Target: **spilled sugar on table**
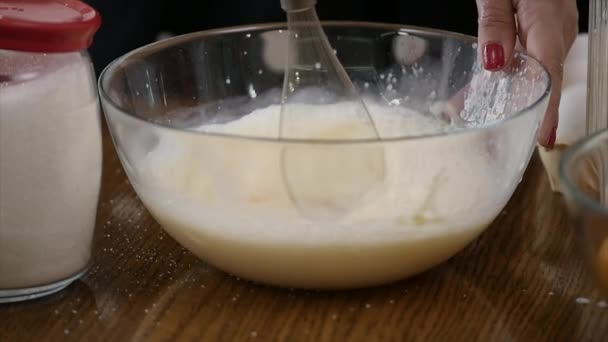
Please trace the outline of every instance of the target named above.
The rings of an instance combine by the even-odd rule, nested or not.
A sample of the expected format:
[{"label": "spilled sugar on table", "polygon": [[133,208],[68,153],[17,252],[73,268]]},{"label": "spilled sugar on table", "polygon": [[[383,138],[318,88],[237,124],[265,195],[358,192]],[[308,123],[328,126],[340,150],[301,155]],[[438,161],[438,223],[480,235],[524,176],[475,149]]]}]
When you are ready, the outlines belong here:
[{"label": "spilled sugar on table", "polygon": [[387,286],[359,290],[318,292],[282,289],[258,285],[225,274],[207,265],[184,249],[163,231],[141,204],[123,172],[108,134],[104,131],[104,174],[92,267],[84,277],[60,293],[34,301],[0,306],[0,341],[228,341],[232,340],[273,341],[605,341],[608,336],[608,309],[590,281],[576,243],[561,196],[553,194],[538,157],[534,157],[520,186],[503,212],[480,238],[447,262],[421,275]]}]

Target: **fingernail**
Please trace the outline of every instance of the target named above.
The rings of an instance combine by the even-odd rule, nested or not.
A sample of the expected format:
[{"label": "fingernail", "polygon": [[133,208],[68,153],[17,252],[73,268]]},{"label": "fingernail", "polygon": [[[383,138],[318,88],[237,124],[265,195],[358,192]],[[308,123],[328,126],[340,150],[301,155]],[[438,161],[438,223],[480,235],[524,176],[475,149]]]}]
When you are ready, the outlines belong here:
[{"label": "fingernail", "polygon": [[557,127],[554,127],[551,133],[547,142],[547,147],[550,149],[554,148],[556,141],[556,135]]},{"label": "fingernail", "polygon": [[492,71],[496,71],[500,70],[504,67],[505,63],[505,59],[504,50],[500,43],[493,42],[489,42],[484,46],[483,56],[484,66],[487,70]]}]

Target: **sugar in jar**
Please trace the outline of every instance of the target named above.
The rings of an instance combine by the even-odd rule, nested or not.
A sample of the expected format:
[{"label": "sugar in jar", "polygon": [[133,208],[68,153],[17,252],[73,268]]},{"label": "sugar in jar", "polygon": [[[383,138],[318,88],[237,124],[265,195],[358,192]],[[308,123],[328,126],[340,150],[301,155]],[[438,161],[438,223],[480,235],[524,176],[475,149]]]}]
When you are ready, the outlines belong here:
[{"label": "sugar in jar", "polygon": [[86,4],[75,0],[0,0],[0,303],[18,301],[40,297],[63,289],[85,272],[91,259],[91,249],[101,180],[102,156],[101,121],[94,73],[90,59],[86,51],[101,23],[100,15]]}]

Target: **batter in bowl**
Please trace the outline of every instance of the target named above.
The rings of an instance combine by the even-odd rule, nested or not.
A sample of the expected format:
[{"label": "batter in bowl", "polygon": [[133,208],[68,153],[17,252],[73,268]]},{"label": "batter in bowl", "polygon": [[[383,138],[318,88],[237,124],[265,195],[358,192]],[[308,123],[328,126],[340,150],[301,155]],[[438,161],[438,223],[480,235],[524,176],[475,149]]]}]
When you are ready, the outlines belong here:
[{"label": "batter in bowl", "polygon": [[[500,190],[506,182],[498,176],[504,172],[489,147],[487,136],[480,132],[459,133],[447,143],[444,136],[391,142],[332,145],[328,147],[311,144],[311,148],[338,148],[361,150],[363,155],[366,148],[384,148],[386,166],[383,182],[367,193],[344,215],[332,220],[312,220],[299,212],[288,197],[280,173],[280,155],[284,144],[273,141],[217,136],[213,134],[276,138],[280,106],[271,106],[253,112],[237,120],[222,124],[199,126],[194,131],[213,133],[204,137],[198,133],[159,129],[157,143],[143,158],[133,183],[138,193],[154,217],[175,239],[198,256],[221,269],[244,278],[271,284],[301,288],[345,288],[375,285],[397,280],[423,271],[444,261],[462,249],[482,232],[500,212],[511,192]],[[400,107],[369,105],[382,139],[435,133],[452,129],[444,121]],[[300,128],[306,136],[319,139],[330,139],[358,129],[356,120],[350,120],[348,106],[340,103],[331,105],[300,105]],[[328,170],[329,177],[310,183],[311,193],[332,191],[331,179],[337,177]],[[354,186],[375,174],[376,169],[354,170],[352,175],[345,175]],[[505,196],[496,196],[496,191],[505,192]]]}]

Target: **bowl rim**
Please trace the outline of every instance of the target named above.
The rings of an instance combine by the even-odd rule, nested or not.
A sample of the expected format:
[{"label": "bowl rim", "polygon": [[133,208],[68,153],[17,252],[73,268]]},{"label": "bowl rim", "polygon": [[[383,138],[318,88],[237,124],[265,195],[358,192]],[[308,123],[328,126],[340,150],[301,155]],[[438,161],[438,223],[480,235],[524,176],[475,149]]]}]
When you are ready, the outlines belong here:
[{"label": "bowl rim", "polygon": [[572,173],[572,168],[569,166],[576,162],[580,158],[592,151],[603,143],[608,143],[608,129],[604,129],[578,141],[566,150],[560,162],[559,170],[561,182],[563,183],[566,191],[572,198],[575,202],[580,204],[585,208],[589,209],[603,216],[608,216],[608,208],[604,207],[597,201],[591,198],[577,186]]},{"label": "bowl rim", "polygon": [[[112,74],[112,70],[124,61],[145,51],[148,54],[185,42],[195,39],[201,39],[222,34],[247,33],[272,30],[287,30],[287,22],[271,22],[273,23],[256,24],[235,26],[199,31],[177,36],[145,45],[131,51],[115,59],[103,69],[98,80],[98,91],[102,100],[102,105],[110,105],[114,111],[138,121],[157,128],[202,136],[228,139],[287,144],[338,145],[353,145],[413,141],[481,132],[493,129],[503,124],[519,118],[527,114],[532,115],[533,109],[537,107],[547,99],[551,93],[553,80],[547,68],[536,58],[524,52],[520,52],[525,58],[533,61],[539,65],[547,79],[547,84],[542,94],[529,105],[506,118],[500,119],[487,124],[448,131],[439,131],[425,134],[382,138],[348,139],[325,140],[319,139],[279,138],[191,130],[178,128],[147,120],[122,110],[111,99],[104,86],[104,80]],[[455,32],[409,25],[361,21],[321,21],[323,27],[353,27],[382,29],[391,30],[397,33],[416,34],[423,34],[429,36],[439,36],[462,40],[473,44],[479,42],[476,37]]]}]

